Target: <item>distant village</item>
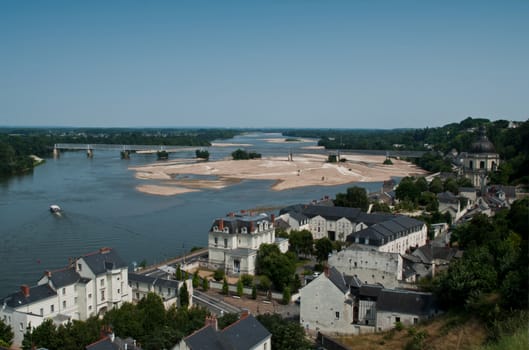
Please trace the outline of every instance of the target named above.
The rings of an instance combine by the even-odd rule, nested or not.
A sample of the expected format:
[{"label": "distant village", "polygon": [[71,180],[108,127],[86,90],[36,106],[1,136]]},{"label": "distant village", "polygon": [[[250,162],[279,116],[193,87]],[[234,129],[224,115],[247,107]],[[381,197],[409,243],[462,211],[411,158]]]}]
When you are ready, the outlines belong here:
[{"label": "distant village", "polygon": [[[491,143],[482,132],[468,153],[451,153],[456,172],[431,174],[426,181],[459,176],[467,178],[473,186],[460,187],[457,194],[448,191],[437,193],[438,212],[449,215],[452,222],[426,223],[416,218],[417,213],[396,214],[372,211],[372,203],[366,211],[356,208],[335,206],[330,198],[288,206],[275,213],[242,210],[217,218],[211,218],[207,249],[201,254],[185,257],[174,264],[164,264],[149,268],[129,267],[114,248],[104,248],[73,259],[61,269],[46,271],[36,283],[21,286],[19,291],[0,299],[0,319],[13,329],[15,346],[21,345],[28,327],[36,328],[49,318],[58,325],[99,315],[130,302],[136,303],[151,292],[162,298],[165,308],[200,305],[208,307],[197,288],[193,287],[192,274],[196,271],[210,271],[211,288],[222,289],[222,283],[213,280],[213,271],[222,270],[232,281],[244,275],[255,276],[259,249],[262,244],[275,244],[281,253],[289,251],[289,238],[277,236],[276,232],[309,231],[314,241],[326,238],[333,242],[340,242],[344,249],[330,252],[321,272],[315,270],[300,276],[301,288],[290,295],[290,303],[298,308],[300,325],[308,335],[355,335],[390,330],[398,324],[415,325],[442,313],[433,295],[420,290],[418,282],[448,268],[451,262],[462,257],[463,252],[450,244],[451,229],[478,214],[493,216],[496,211],[507,208],[522,195],[521,190],[513,186],[501,186],[488,183],[488,174],[499,167],[500,159]],[[232,326],[219,330],[216,318],[224,312],[217,305],[204,322],[204,327],[182,339],[173,349],[218,349],[239,348],[232,344],[243,344],[246,349],[271,350],[272,334],[247,310],[241,310],[241,316]],[[141,345],[133,339],[109,332],[105,337],[85,349],[141,349]],[[368,194],[371,202],[384,203],[390,207],[398,204],[395,181],[386,181],[378,192]],[[182,303],[180,290],[186,287],[190,296],[189,303]],[[184,277],[177,279],[178,269],[184,271]],[[281,295],[271,293],[270,298],[280,299]],[[252,294],[247,287],[243,294]],[[233,283],[229,291],[236,290]]]}]

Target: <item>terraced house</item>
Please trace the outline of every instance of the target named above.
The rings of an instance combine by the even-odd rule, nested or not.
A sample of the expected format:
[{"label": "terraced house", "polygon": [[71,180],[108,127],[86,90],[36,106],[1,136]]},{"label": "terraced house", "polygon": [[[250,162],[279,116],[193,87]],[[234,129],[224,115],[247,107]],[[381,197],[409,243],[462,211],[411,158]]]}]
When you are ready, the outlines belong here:
[{"label": "terraced house", "polygon": [[71,320],[85,320],[89,317],[103,313],[124,303],[132,301],[132,295],[128,282],[128,266],[119,256],[116,251],[110,248],[102,248],[97,251],[72,260],[66,268],[53,271],[46,271],[35,286],[22,285],[19,291],[0,299],[0,316],[6,324],[11,325],[14,333],[14,344],[21,344],[27,327],[38,327],[45,319],[52,319],[55,324],[64,324]]}]

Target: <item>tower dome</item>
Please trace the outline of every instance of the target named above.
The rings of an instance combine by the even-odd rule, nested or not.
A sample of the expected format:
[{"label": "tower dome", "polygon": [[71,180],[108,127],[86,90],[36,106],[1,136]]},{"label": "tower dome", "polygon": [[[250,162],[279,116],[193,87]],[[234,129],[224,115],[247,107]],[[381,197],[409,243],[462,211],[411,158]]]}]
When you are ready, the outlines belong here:
[{"label": "tower dome", "polygon": [[486,135],[486,131],[484,126],[480,127],[480,135],[478,140],[471,144],[471,153],[496,153],[496,151],[494,145],[490,141]]}]

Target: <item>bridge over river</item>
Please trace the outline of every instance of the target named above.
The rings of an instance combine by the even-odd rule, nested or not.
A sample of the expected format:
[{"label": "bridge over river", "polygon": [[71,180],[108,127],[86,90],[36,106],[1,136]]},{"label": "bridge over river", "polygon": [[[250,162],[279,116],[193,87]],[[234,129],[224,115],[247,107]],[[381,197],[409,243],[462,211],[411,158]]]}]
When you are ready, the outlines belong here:
[{"label": "bridge over river", "polygon": [[69,150],[86,150],[88,158],[93,157],[94,151],[98,150],[107,151],[116,151],[120,152],[121,158],[125,159],[129,158],[131,153],[156,153],[160,159],[167,158],[169,153],[190,151],[194,151],[198,147],[162,145],[133,145],[111,144],[82,144],[60,143],[54,144],[53,153],[56,158],[60,155],[60,151]]}]

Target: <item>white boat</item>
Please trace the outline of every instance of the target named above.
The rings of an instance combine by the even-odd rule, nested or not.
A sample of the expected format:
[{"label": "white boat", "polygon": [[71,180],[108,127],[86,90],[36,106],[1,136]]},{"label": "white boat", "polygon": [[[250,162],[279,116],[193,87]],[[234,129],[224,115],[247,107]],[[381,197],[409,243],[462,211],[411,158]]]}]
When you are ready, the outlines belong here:
[{"label": "white boat", "polygon": [[52,213],[59,213],[63,210],[57,205],[54,204],[49,206],[51,207],[49,208]]}]

